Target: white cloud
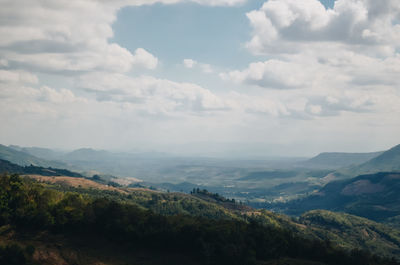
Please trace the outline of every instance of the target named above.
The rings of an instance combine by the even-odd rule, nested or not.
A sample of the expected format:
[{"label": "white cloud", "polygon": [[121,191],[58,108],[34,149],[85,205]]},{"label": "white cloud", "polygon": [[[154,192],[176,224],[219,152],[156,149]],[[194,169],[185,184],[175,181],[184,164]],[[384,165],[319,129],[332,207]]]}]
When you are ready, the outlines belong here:
[{"label": "white cloud", "polygon": [[257,85],[261,87],[271,88],[286,89],[302,87],[310,85],[315,75],[315,71],[318,71],[317,68],[309,65],[306,69],[304,65],[294,62],[288,62],[280,60],[267,60],[269,61],[261,62],[251,63],[248,68],[242,71],[234,71],[227,73],[223,73],[220,75],[223,80],[232,80],[239,83],[243,82],[245,83]]},{"label": "white cloud", "polygon": [[[103,70],[117,72],[127,72],[133,67],[142,67],[155,70],[158,62],[157,58],[142,48],[138,48],[134,54],[117,44],[109,41],[113,35],[112,24],[115,20],[117,10],[123,6],[115,3],[92,0],[68,1],[62,0],[55,2],[22,1],[3,1],[0,15],[3,19],[0,28],[0,51],[5,61],[30,69],[35,68],[47,72],[75,72],[98,70]],[[124,4],[141,4],[139,0]]]},{"label": "white cloud", "polygon": [[183,61],[183,65],[187,68],[193,68],[197,63],[197,61],[190,59],[184,59]]},{"label": "white cloud", "polygon": [[46,120],[51,119],[57,119],[67,116],[71,118],[77,117],[78,113],[82,111],[82,107],[87,104],[88,100],[84,98],[76,96],[72,91],[64,88],[56,89],[46,86],[42,86],[37,88],[31,87],[29,83],[24,83],[22,79],[18,82],[0,83],[0,97],[1,103],[0,120],[5,121],[10,119],[11,117],[21,119],[18,121],[29,123],[32,117],[36,117],[35,119],[43,120],[46,125]]},{"label": "white cloud", "polygon": [[202,113],[200,112],[227,110],[228,107],[224,100],[210,91],[200,86],[194,84],[173,82],[173,81],[146,76],[135,78],[120,74],[96,73],[93,73],[81,76],[77,85],[82,88],[97,94],[98,100],[103,101],[126,102],[134,104],[142,111],[154,114],[158,114],[168,115],[177,112],[188,113],[193,112]]},{"label": "white cloud", "polygon": [[8,65],[8,61],[4,59],[0,59],[0,67],[7,67]]},{"label": "white cloud", "polygon": [[400,46],[400,27],[398,20],[400,8],[396,0],[388,0],[380,1],[378,6],[374,0],[340,0],[336,1],[333,9],[327,9],[317,0],[298,1],[294,0],[269,0],[259,9],[246,14],[253,28],[252,39],[246,44],[250,50],[255,53],[269,54],[278,52],[291,53],[304,49],[304,46],[314,42],[335,42],[347,45],[354,49],[362,48],[368,51],[383,54],[393,54],[395,48]]},{"label": "white cloud", "polygon": [[[389,109],[399,109],[400,95],[396,88],[400,86],[399,76],[400,72],[400,55],[398,51],[400,47],[400,7],[396,1],[388,0],[379,2],[368,0],[337,0],[333,9],[327,9],[317,0],[298,1],[294,0],[268,0],[260,9],[246,13],[253,30],[251,39],[246,45],[253,54],[267,54],[270,59],[252,63],[245,69],[226,72],[219,75],[223,80],[270,89],[282,90],[276,100],[287,102],[286,106],[291,115],[302,118],[340,115],[344,112],[376,112],[387,113]],[[296,110],[290,108],[290,102],[299,102],[300,97],[304,99]],[[385,104],[384,99],[393,98]]]},{"label": "white cloud", "polygon": [[196,68],[201,70],[202,72],[207,74],[214,73],[214,69],[213,68],[210,64],[202,63],[199,62],[192,59],[184,59],[183,62],[183,66],[189,69],[193,69]]},{"label": "white cloud", "polygon": [[148,69],[152,69],[152,70],[156,68],[158,64],[158,59],[153,55],[142,48],[138,48],[135,52],[133,59],[133,65],[141,66]]},{"label": "white cloud", "polygon": [[0,82],[5,83],[11,83],[9,82],[16,83],[30,83],[34,84],[38,83],[38,79],[37,76],[27,72],[23,71],[14,71],[4,70],[0,70]]},{"label": "white cloud", "polygon": [[57,104],[64,103],[81,102],[86,103],[87,101],[86,99],[78,97],[70,90],[62,88],[62,89],[57,90],[47,86],[43,86],[38,89],[38,95],[37,99],[40,101],[43,101],[47,103],[53,103]]},{"label": "white cloud", "polygon": [[2,0],[0,14],[2,21],[0,28],[0,51],[3,56],[2,60],[15,64],[26,69],[36,68],[46,72],[65,72],[69,75],[72,70],[77,72],[97,70],[119,72],[127,72],[133,68],[142,67],[153,69],[157,68],[158,59],[140,47],[133,53],[117,44],[110,41],[113,36],[112,24],[115,20],[117,11],[124,7],[146,5],[157,3],[172,4],[183,2],[195,2],[202,5],[219,6],[231,6],[243,3],[246,0],[125,0],[115,1],[93,0],[80,0],[76,1],[60,0],[56,2],[49,1],[9,0]]}]

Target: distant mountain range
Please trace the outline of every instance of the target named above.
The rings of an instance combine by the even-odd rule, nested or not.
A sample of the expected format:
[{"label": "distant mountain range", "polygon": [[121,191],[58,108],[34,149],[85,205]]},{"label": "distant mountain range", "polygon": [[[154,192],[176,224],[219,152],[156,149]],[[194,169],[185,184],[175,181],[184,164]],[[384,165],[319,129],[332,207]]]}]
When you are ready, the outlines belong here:
[{"label": "distant mountain range", "polygon": [[18,150],[14,148],[8,147],[0,144],[0,159],[6,160],[21,166],[27,166],[31,165],[43,167],[47,167],[66,168],[67,164],[60,161],[52,161],[40,158],[36,156],[32,155],[25,150],[23,149]]},{"label": "distant mountain range", "polygon": [[81,148],[68,153],[67,153],[60,158],[67,161],[85,161],[89,162],[98,161],[109,160],[115,160],[116,156],[120,156],[113,153],[103,150],[96,150],[89,148]]},{"label": "distant mountain range", "polygon": [[397,145],[386,151],[367,153],[322,153],[306,161],[299,163],[300,167],[320,169],[332,169],[337,171],[336,174],[338,176],[343,175],[347,177],[354,177],[358,175],[381,172],[400,171],[400,145]]},{"label": "distant mountain range", "polygon": [[344,167],[348,167],[353,165],[359,165],[368,161],[384,153],[383,152],[361,153],[354,153],[332,152],[325,152],[327,153],[322,153],[308,160],[301,163],[300,165],[304,167],[312,168],[327,169],[338,169]]}]

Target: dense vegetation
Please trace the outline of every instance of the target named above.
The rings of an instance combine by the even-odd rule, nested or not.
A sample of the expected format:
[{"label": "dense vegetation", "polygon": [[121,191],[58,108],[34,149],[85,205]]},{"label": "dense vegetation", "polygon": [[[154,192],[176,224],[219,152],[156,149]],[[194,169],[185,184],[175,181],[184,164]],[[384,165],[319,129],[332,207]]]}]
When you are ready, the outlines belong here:
[{"label": "dense vegetation", "polygon": [[299,222],[307,226],[322,239],[328,239],[335,243],[335,244],[347,249],[356,246],[369,249],[375,253],[380,253],[380,255],[393,256],[393,255],[400,256],[400,232],[399,230],[383,224],[375,222],[371,220],[357,216],[344,213],[333,212],[324,210],[315,210],[304,213],[299,219]]},{"label": "dense vegetation", "polygon": [[[382,259],[362,251],[354,250],[349,253],[336,248],[329,243],[316,240],[307,240],[297,236],[286,230],[270,226],[264,226],[254,221],[248,222],[230,219],[214,219],[184,215],[174,215],[166,216],[154,213],[135,204],[120,202],[105,198],[97,198],[82,194],[71,192],[63,192],[49,189],[31,181],[22,179],[16,175],[3,175],[0,179],[0,226],[10,225],[18,231],[29,231],[34,232],[46,230],[56,234],[70,235],[77,234],[89,236],[93,235],[101,236],[114,243],[123,244],[136,248],[141,248],[154,250],[161,249],[184,253],[205,264],[257,264],[257,262],[278,259],[283,257],[316,261],[328,264],[391,264],[396,262]],[[23,256],[25,260],[20,259],[18,264],[29,263],[29,255],[21,248],[14,258]],[[12,252],[3,250],[0,260]]]}]

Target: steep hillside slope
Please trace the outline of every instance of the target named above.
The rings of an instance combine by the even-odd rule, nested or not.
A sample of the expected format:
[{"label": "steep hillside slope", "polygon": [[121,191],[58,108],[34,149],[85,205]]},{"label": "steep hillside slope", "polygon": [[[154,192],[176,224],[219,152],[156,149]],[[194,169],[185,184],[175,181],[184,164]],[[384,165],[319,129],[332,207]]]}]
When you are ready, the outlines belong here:
[{"label": "steep hillside slope", "polygon": [[400,171],[400,144],[399,144],[378,156],[357,167],[353,168],[357,172],[368,173],[381,172],[386,171],[384,172],[395,171]]}]

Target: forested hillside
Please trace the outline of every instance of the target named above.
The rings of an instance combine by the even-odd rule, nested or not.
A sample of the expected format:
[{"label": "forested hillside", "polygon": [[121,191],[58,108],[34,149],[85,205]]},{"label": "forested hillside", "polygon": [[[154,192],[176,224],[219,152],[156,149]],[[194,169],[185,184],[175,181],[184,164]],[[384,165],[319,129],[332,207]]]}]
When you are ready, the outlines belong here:
[{"label": "forested hillside", "polygon": [[[216,216],[202,217],[191,214],[172,214],[162,215],[128,200],[131,194],[112,193],[100,195],[100,191],[91,193],[65,191],[66,187],[37,183],[29,179],[23,179],[15,175],[3,175],[0,180],[0,212],[1,238],[5,249],[14,249],[14,251],[5,251],[1,258],[9,264],[46,264],[43,254],[44,242],[52,249],[57,245],[65,245],[70,251],[70,255],[62,256],[55,250],[54,255],[68,264],[84,264],[83,260],[99,263],[100,254],[97,259],[73,252],[80,246],[73,243],[79,235],[85,242],[92,242],[95,247],[101,239],[111,248],[117,244],[124,248],[132,248],[142,256],[146,253],[161,253],[173,256],[178,255],[178,260],[185,260],[186,264],[263,264],[282,259],[291,260],[291,264],[312,264],[311,261],[323,264],[393,264],[394,261],[382,259],[362,251],[341,249],[327,242],[314,239],[307,239],[283,227],[264,224],[251,217],[234,218],[227,216],[223,218]],[[114,259],[128,261],[134,257],[122,254]],[[150,260],[141,264],[164,264]],[[200,203],[197,207],[205,206],[208,204]],[[94,249],[86,251],[93,254]],[[25,238],[28,233],[30,239]],[[40,250],[35,250],[36,245]],[[198,200],[194,196],[192,200]],[[107,264],[119,264],[111,262]]]},{"label": "forested hillside", "polygon": [[400,173],[392,172],[382,172],[380,173],[363,175],[347,180],[331,182],[324,187],[317,193],[307,197],[287,203],[271,206],[278,208],[287,213],[297,215],[313,209],[325,209],[333,211],[341,211],[361,216],[378,221],[383,221],[389,218],[400,215],[400,196],[399,192],[400,186]]}]

